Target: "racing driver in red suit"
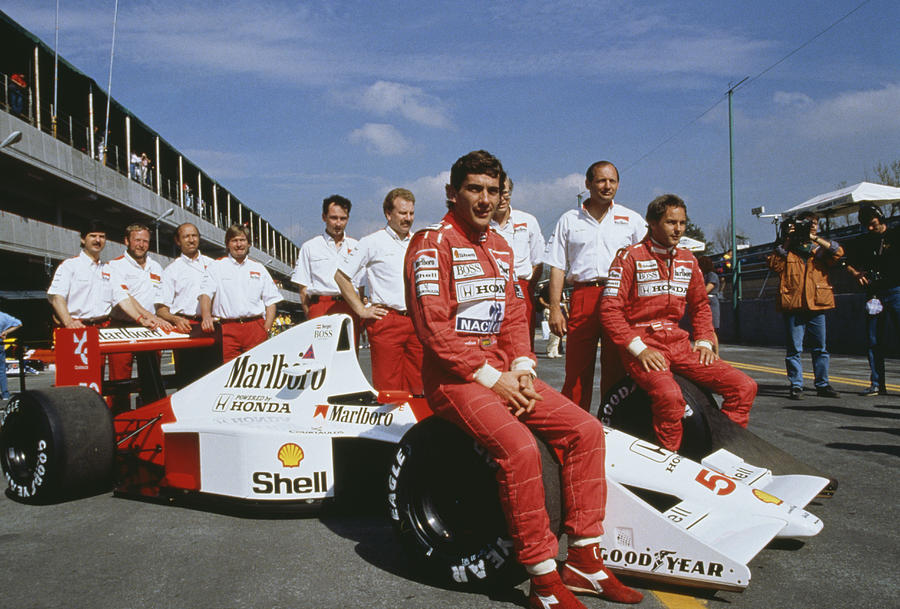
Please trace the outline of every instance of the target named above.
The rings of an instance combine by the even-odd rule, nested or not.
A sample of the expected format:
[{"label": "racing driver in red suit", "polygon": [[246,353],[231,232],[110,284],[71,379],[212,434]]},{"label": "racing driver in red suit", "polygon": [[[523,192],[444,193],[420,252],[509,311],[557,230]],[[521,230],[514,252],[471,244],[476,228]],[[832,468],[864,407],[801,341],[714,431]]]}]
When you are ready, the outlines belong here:
[{"label": "racing driver in red suit", "polygon": [[[647,209],[648,234],[641,242],[619,251],[609,270],[609,279],[601,302],[601,319],[604,329],[620,351],[623,365],[628,373],[651,397],[654,432],[661,446],[677,452],[682,440],[682,420],[685,410],[685,402],[680,388],[672,376],[677,373],[723,396],[722,412],[736,423],[746,428],[758,385],[751,378],[722,361],[713,350],[716,338],[704,280],[696,259],[690,251],[677,247],[686,226],[686,204],[678,197],[669,193],[652,200]],[[677,325],[688,307],[695,341],[691,347],[688,333]]]},{"label": "racing driver in red suit", "polygon": [[[504,176],[500,161],[485,151],[472,151],[453,164],[446,192],[449,211],[441,222],[414,234],[405,259],[406,300],[417,334],[424,347],[423,381],[426,395],[436,415],[451,421],[480,443],[497,462],[500,499],[518,558],[532,577],[528,606],[535,608],[581,609],[585,606],[574,596],[573,591],[620,602],[637,603],[643,596],[619,582],[601,561],[599,544],[606,501],[604,433],[598,420],[535,377],[536,360],[531,350],[523,296],[514,277],[514,256],[506,240],[489,228]],[[540,455],[532,431],[561,453],[565,511],[564,524],[570,546],[561,575],[557,570],[558,539],[552,533],[545,507]]]}]

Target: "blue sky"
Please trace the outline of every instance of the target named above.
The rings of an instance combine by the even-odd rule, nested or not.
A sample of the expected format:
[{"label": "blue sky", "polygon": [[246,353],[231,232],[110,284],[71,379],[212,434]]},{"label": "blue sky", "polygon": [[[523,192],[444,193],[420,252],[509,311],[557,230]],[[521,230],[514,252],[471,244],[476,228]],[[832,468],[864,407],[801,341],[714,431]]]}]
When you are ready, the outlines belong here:
[{"label": "blue sky", "polygon": [[[381,201],[388,189],[404,185],[417,194],[417,227],[436,221],[443,213],[443,189],[451,162],[469,150],[483,147],[498,156],[516,183],[512,204],[537,215],[546,236],[561,213],[576,204],[587,165],[603,158],[618,164],[622,178],[617,200],[641,212],[658,193],[673,192],[687,200],[690,218],[711,236],[728,225],[729,210],[727,92],[730,84],[761,73],[863,2],[794,0],[645,2],[559,0],[555,2],[329,2],[120,0],[112,95],[278,229],[299,242],[321,231],[320,200],[330,193],[345,194],[355,203],[348,232],[357,238],[382,226]],[[756,243],[772,239],[773,226],[750,215],[752,206],[780,211],[821,193],[874,176],[872,166],[900,159],[900,4],[895,0],[870,0],[847,19],[769,71],[738,89],[734,96],[736,226]],[[60,54],[105,87],[112,30],[113,0],[61,1]],[[0,9],[53,46],[55,0],[0,0]]]}]

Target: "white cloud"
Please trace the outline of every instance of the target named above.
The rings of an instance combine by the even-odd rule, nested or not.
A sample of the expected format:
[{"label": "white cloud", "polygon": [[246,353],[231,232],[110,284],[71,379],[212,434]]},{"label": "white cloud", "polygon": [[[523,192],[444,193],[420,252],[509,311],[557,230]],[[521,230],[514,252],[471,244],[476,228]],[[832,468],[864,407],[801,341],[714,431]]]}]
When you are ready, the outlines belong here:
[{"label": "white cloud", "polygon": [[796,92],[788,92],[778,91],[774,93],[773,99],[774,103],[781,106],[806,107],[813,104],[813,99],[804,93]]},{"label": "white cloud", "polygon": [[796,130],[803,136],[813,139],[825,139],[841,137],[858,137],[870,134],[881,134],[900,131],[900,84],[896,83],[875,89],[840,93],[832,98],[816,104],[809,110],[796,118]]},{"label": "white cloud", "polygon": [[447,128],[451,125],[445,108],[439,99],[426,93],[420,88],[399,83],[379,80],[365,89],[359,99],[359,103],[362,108],[382,116],[393,114],[398,114],[411,121],[431,127]]},{"label": "white cloud", "polygon": [[413,147],[412,142],[403,136],[393,125],[381,123],[366,123],[363,127],[353,130],[348,137],[350,142],[356,144],[364,144],[370,152],[386,156],[399,155],[410,151]]},{"label": "white cloud", "polygon": [[519,208],[536,216],[538,220],[545,238],[549,236],[558,219],[564,212],[577,206],[577,195],[584,190],[585,175],[580,173],[573,173],[568,175],[541,181],[515,180],[511,203],[514,208]]},{"label": "white cloud", "polygon": [[[647,8],[610,7],[598,2],[575,2],[560,6],[537,2],[500,9],[496,17],[503,33],[495,48],[476,42],[452,46],[441,40],[426,46],[411,45],[400,51],[363,38],[345,39],[349,28],[328,3],[281,4],[277,2],[237,0],[226,3],[195,2],[187,4],[159,0],[149,10],[144,4],[120,6],[116,50],[117,60],[134,65],[225,76],[247,76],[284,85],[344,86],[353,82],[378,80],[365,93],[365,102],[373,111],[398,113],[421,124],[444,127],[450,122],[443,104],[420,89],[397,82],[459,82],[478,78],[553,75],[585,75],[593,78],[598,73],[641,79],[644,86],[669,86],[667,82],[648,78],[674,74],[713,77],[733,76],[736,68],[758,66],[776,46],[772,41],[747,37],[727,30],[685,24]],[[77,63],[89,56],[99,64],[107,54],[112,16],[87,3],[63,3],[61,19],[61,42],[64,55]],[[13,11],[13,17],[32,29],[37,24],[54,23],[51,8],[23,6]],[[597,26],[594,17],[603,17],[605,30],[617,32],[615,37],[596,37],[603,42],[591,42]],[[34,31],[45,36],[50,31],[43,25]],[[414,26],[401,20],[399,28]],[[488,51],[492,61],[483,60]]]}]

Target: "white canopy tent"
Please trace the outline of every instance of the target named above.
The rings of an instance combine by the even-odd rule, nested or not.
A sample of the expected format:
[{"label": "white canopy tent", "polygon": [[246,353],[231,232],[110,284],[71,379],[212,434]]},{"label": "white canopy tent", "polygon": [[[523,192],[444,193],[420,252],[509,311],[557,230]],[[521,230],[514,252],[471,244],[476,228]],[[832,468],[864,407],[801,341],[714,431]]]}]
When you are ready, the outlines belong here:
[{"label": "white canopy tent", "polygon": [[792,216],[805,211],[815,212],[823,217],[846,216],[858,212],[860,203],[867,202],[880,206],[895,203],[900,203],[900,188],[867,182],[862,182],[854,185],[816,196],[781,213],[782,217]]},{"label": "white canopy tent", "polygon": [[692,252],[702,252],[706,249],[706,244],[700,241],[686,236],[682,236],[677,246],[682,248],[687,249]]}]

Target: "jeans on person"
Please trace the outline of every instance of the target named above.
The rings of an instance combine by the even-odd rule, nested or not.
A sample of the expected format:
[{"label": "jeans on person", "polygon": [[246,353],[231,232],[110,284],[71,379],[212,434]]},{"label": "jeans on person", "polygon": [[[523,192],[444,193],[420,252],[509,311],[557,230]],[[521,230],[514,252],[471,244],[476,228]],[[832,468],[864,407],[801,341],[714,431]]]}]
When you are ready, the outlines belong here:
[{"label": "jeans on person", "polygon": [[784,312],[786,354],[785,361],[788,378],[792,387],[802,388],[803,382],[801,357],[803,352],[804,335],[811,349],[816,389],[829,386],[828,370],[830,356],[826,349],[826,330],[825,315],[823,311],[812,311],[802,310],[798,311]]},{"label": "jeans on person", "polygon": [[900,285],[878,293],[878,298],[882,302],[883,310],[877,315],[867,315],[868,341],[868,358],[870,369],[870,381],[873,386],[884,389],[886,384],[884,363],[887,340],[887,329],[888,317],[892,320],[896,331],[900,329]]}]

